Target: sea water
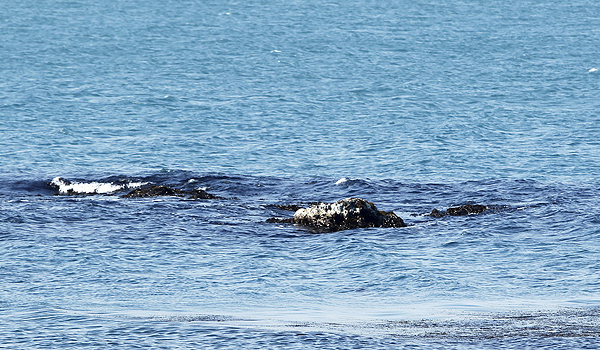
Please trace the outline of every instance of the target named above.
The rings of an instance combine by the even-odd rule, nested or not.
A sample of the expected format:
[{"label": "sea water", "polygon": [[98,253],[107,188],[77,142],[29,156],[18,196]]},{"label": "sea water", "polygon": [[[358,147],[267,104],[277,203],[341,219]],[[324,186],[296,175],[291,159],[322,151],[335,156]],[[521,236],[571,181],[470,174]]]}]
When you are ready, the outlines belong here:
[{"label": "sea water", "polygon": [[[592,348],[600,346],[600,115],[600,4],[593,1],[388,1],[384,0],[316,1],[158,1],[14,0],[0,7],[0,348],[232,348],[333,349],[366,348],[470,349],[487,348]],[[360,229],[320,234],[293,225],[265,223],[268,218],[294,215],[277,206],[335,200],[358,196],[402,217],[409,227]],[[129,190],[150,185],[206,190],[222,199],[193,201],[183,197],[123,198]],[[427,213],[463,204],[485,204],[499,209],[478,215],[434,218]]]}]

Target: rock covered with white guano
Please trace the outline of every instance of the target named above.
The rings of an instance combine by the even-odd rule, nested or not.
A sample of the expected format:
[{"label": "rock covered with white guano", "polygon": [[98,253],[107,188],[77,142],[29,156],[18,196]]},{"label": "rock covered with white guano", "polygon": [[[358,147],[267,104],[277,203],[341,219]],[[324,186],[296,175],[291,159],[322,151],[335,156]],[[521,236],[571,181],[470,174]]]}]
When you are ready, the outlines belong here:
[{"label": "rock covered with white guano", "polygon": [[329,231],[337,231],[357,228],[376,227],[405,227],[406,225],[402,219],[392,212],[379,211],[374,204],[363,199],[357,198],[348,198],[332,203],[321,203],[313,205],[308,208],[297,210],[291,221],[296,224],[320,230]]}]

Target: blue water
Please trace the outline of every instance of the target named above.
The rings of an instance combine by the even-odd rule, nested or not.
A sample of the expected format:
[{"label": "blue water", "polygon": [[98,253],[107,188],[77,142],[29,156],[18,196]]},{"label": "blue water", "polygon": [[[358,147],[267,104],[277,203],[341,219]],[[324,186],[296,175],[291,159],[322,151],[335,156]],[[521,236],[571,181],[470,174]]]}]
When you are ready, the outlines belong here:
[{"label": "blue water", "polygon": [[[360,348],[463,349],[530,348],[567,349],[600,347],[600,60],[600,4],[592,1],[394,1],[376,0],[328,1],[108,1],[14,0],[0,5],[0,290],[0,347],[49,349],[116,348],[226,348],[337,349]],[[292,216],[275,205],[331,201],[353,196],[373,201],[381,210],[394,210],[409,226],[405,228],[374,228],[319,234],[291,225],[266,223],[267,218]],[[142,183],[167,185],[185,189],[203,188],[224,199],[196,201],[178,197],[121,198],[129,189]],[[427,212],[467,203],[500,206],[501,210],[465,217],[431,218]],[[80,194],[66,197],[50,183],[60,177]]]}]

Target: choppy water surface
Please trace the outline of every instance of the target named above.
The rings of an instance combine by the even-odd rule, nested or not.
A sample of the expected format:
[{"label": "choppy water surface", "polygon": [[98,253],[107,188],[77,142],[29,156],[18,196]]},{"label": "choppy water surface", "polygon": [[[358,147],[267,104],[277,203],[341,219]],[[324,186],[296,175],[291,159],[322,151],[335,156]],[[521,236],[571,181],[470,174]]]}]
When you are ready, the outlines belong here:
[{"label": "choppy water surface", "polygon": [[[110,177],[86,182],[74,178],[68,183],[76,189],[107,188],[104,183],[123,190],[93,195],[57,195],[60,189],[40,181],[4,181],[0,222],[2,251],[3,307],[7,333],[2,342],[34,346],[137,345],[169,346],[199,344],[206,346],[322,346],[327,348],[400,347],[418,344],[448,346],[448,341],[463,346],[514,343],[516,348],[528,344],[596,344],[598,333],[598,222],[598,186],[551,186],[533,181],[485,181],[451,184],[419,184],[385,180],[291,179],[192,174],[188,172],[168,172],[144,177]],[[383,209],[396,211],[410,226],[398,229],[375,228],[316,234],[296,226],[266,223],[266,218],[291,216],[274,205],[320,200],[329,201],[354,195],[375,201]],[[130,183],[166,184],[182,188],[203,188],[225,199],[193,200],[178,197],[122,198]],[[500,210],[469,217],[432,218],[423,213],[464,202],[500,204]]]},{"label": "choppy water surface", "polygon": [[[599,346],[600,152],[598,116],[600,5],[590,1],[561,2],[397,1],[227,1],[97,2],[48,0],[35,2],[13,1],[0,7],[0,312],[0,347],[17,348],[326,348],[473,348],[593,348]],[[358,196],[402,217],[409,227],[397,229],[372,228],[317,234],[297,226],[265,223],[268,218],[292,216],[276,205],[331,201]],[[188,190],[202,188],[222,199],[192,200],[180,197],[123,198],[130,189],[149,184],[166,185]],[[433,218],[427,212],[467,203],[493,205],[499,209],[473,216]]]}]

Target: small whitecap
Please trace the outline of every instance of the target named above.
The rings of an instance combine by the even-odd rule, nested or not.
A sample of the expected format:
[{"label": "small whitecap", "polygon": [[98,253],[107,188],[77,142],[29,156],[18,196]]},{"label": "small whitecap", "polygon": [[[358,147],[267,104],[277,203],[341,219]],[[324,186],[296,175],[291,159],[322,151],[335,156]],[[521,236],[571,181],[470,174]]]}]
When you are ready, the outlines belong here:
[{"label": "small whitecap", "polygon": [[587,72],[592,73],[592,72],[596,72],[599,70],[596,68],[592,68]]},{"label": "small whitecap", "polygon": [[341,185],[349,181],[348,180],[348,179],[344,177],[342,178],[337,181],[336,181],[335,185]]},{"label": "small whitecap", "polygon": [[64,183],[64,180],[60,177],[55,177],[50,183],[53,185],[58,186],[63,183]]},{"label": "small whitecap", "polygon": [[130,188],[137,188],[142,186],[148,184],[148,182],[134,182],[127,184],[127,187]]},{"label": "small whitecap", "polygon": [[204,187],[200,187],[196,189],[203,191],[207,191],[208,189],[208,187],[206,186],[202,186]]},{"label": "small whitecap", "polygon": [[112,183],[94,182],[78,182],[66,180],[60,177],[56,177],[51,182],[52,185],[58,188],[59,193],[64,194],[71,192],[82,194],[106,194],[115,192],[125,188],[136,188],[146,184],[145,182],[130,183],[123,185],[117,185]]},{"label": "small whitecap", "polygon": [[281,53],[281,51],[277,50],[272,50],[271,53]]},{"label": "small whitecap", "polygon": [[66,181],[61,178],[55,178],[52,182],[53,185],[57,186],[60,193],[67,193],[71,192],[84,194],[89,193],[107,193],[114,192],[122,188],[122,186],[114,185],[110,183],[88,182],[90,183],[80,182],[70,182]]}]

